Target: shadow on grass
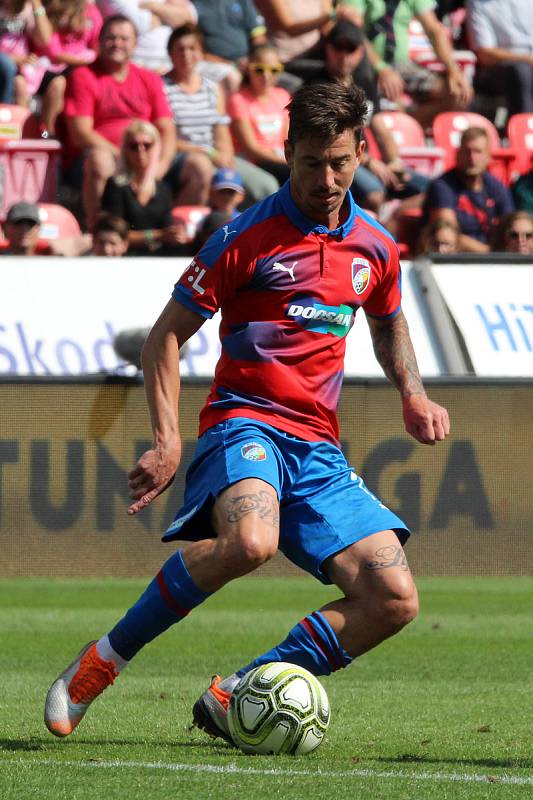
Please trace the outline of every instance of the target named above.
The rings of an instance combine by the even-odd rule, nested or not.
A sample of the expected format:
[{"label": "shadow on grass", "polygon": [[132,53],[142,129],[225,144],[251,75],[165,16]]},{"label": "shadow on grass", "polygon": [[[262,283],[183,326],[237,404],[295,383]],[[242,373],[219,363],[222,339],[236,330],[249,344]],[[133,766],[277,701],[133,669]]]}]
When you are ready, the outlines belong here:
[{"label": "shadow on grass", "polygon": [[420,764],[442,764],[472,766],[492,768],[504,768],[533,769],[533,760],[524,758],[508,759],[485,759],[437,758],[406,753],[399,756],[382,757],[371,758],[370,760],[384,763],[393,764],[411,763]]},{"label": "shadow on grass", "polygon": [[143,739],[133,739],[115,740],[106,738],[101,740],[77,738],[61,745],[60,740],[49,737],[33,737],[29,739],[0,739],[0,752],[32,752],[39,751],[58,752],[58,747],[64,747],[63,753],[75,753],[77,746],[91,746],[95,747],[108,746],[127,747],[140,746],[144,748],[152,746],[163,748],[167,751],[189,751],[193,750],[223,753],[239,753],[234,749],[225,744],[209,740],[205,741],[184,741],[180,742],[147,740]]}]

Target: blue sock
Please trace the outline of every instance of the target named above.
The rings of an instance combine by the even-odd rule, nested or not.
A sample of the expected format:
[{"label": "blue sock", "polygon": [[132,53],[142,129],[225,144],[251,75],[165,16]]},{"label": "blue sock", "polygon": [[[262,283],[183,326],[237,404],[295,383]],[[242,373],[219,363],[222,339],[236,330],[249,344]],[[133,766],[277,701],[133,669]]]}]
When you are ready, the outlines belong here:
[{"label": "blue sock", "polygon": [[108,634],[111,646],[124,660],[130,660],[140,649],[174,624],[181,621],[192,609],[204,601],[210,595],[198,587],[192,579],[183,560],[181,551],[177,551],[165,563],[160,571],[137,601]]},{"label": "blue sock", "polygon": [[302,619],[289,633],[285,640],[244,667],[238,670],[236,674],[240,677],[256,667],[266,663],[284,661],[304,667],[316,676],[328,675],[332,672],[347,666],[351,663],[352,657],[344,650],[330,624],[320,611],[316,611]]}]

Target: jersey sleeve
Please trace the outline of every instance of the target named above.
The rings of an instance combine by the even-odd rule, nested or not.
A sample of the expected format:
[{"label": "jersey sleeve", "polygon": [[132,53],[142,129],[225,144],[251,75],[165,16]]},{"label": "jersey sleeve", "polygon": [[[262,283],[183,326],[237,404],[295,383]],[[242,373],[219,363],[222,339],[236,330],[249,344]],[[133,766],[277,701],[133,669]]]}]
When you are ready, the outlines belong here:
[{"label": "jersey sleeve", "polygon": [[215,232],[186,269],[174,287],[173,297],[188,308],[206,318],[211,318],[216,312],[233,299],[238,289],[249,281],[253,271],[254,263],[248,248],[239,246],[238,241],[228,247],[223,247],[224,231],[221,229]]},{"label": "jersey sleeve", "polygon": [[401,272],[398,249],[395,243],[391,241],[388,250],[388,260],[384,265],[380,279],[376,286],[363,306],[366,314],[376,318],[385,318],[395,316],[401,308]]}]

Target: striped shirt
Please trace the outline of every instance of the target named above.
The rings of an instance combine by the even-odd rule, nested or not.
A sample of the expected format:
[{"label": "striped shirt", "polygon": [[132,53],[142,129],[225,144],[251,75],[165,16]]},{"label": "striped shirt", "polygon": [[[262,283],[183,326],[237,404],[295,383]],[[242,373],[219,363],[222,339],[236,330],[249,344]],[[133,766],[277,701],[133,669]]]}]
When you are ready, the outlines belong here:
[{"label": "striped shirt", "polygon": [[216,84],[203,76],[200,89],[192,94],[184,91],[180,86],[167,76],[163,77],[164,88],[174,121],[176,125],[178,138],[189,141],[196,145],[207,148],[213,146],[214,140],[214,126],[218,124],[229,124],[230,118],[218,110],[218,97]]}]

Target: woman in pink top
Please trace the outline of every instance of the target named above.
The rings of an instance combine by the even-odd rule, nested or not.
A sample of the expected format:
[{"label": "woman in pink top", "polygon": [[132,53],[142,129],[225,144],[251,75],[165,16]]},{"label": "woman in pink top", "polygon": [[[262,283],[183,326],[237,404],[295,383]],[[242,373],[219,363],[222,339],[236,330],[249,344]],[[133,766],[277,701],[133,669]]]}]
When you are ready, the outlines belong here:
[{"label": "woman in pink top", "polygon": [[230,96],[228,103],[228,111],[231,118],[231,129],[237,153],[273,175],[281,183],[288,179],[289,169],[284,156],[284,143],[287,135],[288,121],[287,105],[290,100],[290,95],[286,90],[276,85],[283,68],[275,48],[269,45],[260,45],[251,50],[245,80],[242,88]]},{"label": "woman in pink top", "polygon": [[53,33],[47,45],[38,49],[43,62],[49,61],[43,68],[42,80],[37,92],[42,98],[41,123],[42,121],[42,136],[55,135],[56,118],[63,109],[67,73],[73,67],[92,63],[96,58],[98,46],[98,39],[102,23],[101,13],[91,0],[43,0],[43,4],[52,27]]}]

